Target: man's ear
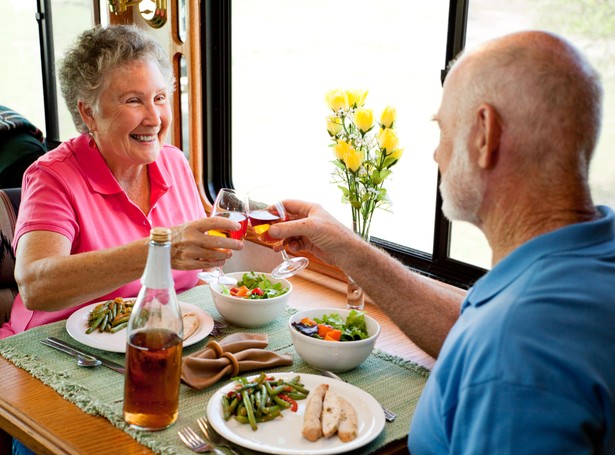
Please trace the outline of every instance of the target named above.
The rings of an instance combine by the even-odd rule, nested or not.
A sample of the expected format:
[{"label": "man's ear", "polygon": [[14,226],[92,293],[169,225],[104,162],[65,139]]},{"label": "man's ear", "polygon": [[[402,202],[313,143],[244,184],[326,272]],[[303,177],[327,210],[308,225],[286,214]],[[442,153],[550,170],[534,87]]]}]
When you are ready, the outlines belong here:
[{"label": "man's ear", "polygon": [[488,169],[494,167],[496,163],[501,137],[501,125],[499,116],[494,107],[486,103],[482,103],[478,108],[476,112],[476,128],[475,145],[478,152],[478,164],[481,169]]},{"label": "man's ear", "polygon": [[95,121],[91,107],[87,105],[80,99],[78,102],[78,109],[80,113],[81,118],[91,131],[95,131]]}]

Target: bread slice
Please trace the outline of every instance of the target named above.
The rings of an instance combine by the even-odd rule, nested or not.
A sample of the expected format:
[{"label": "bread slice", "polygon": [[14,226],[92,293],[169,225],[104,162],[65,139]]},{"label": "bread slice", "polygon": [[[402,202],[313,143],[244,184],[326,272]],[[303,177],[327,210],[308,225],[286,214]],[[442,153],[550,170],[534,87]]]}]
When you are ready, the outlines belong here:
[{"label": "bread slice", "polygon": [[200,324],[199,319],[196,313],[190,312],[191,313],[186,313],[182,315],[183,325],[183,339],[185,340],[194,334],[198,329]]},{"label": "bread slice", "polygon": [[311,442],[315,442],[323,436],[321,424],[321,417],[324,397],[328,389],[328,384],[320,384],[310,392],[307,398],[306,408],[303,422],[302,435]]},{"label": "bread slice", "polygon": [[329,389],[324,397],[321,418],[323,435],[326,439],[332,436],[338,431],[338,422],[340,421],[341,413],[341,408],[338,396],[335,392]]},{"label": "bread slice", "polygon": [[341,409],[340,418],[337,431],[339,439],[344,442],[348,442],[354,440],[358,435],[358,417],[355,409],[349,402],[342,397],[339,397],[339,401]]}]

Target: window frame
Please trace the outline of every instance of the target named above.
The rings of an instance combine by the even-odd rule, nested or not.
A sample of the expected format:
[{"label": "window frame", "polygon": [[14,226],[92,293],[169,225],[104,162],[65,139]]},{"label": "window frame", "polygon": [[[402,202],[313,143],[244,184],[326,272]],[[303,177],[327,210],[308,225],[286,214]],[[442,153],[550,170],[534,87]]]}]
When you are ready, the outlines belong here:
[{"label": "window frame", "polygon": [[[212,202],[219,188],[232,186],[232,134],[231,51],[232,22],[231,1],[225,0],[207,0],[202,4],[201,15],[201,24],[203,24],[202,57],[204,68],[202,75],[204,119],[204,147],[203,174],[206,180],[204,183],[208,199]],[[454,285],[465,288],[469,287],[487,271],[484,269],[450,258],[451,223],[444,216],[441,210],[442,200],[437,190],[434,225],[433,255],[374,237],[370,238],[372,243],[383,249],[409,267],[419,272]],[[469,0],[450,0],[445,67],[441,72],[441,82],[446,76],[448,63],[464,48],[468,13]],[[438,174],[438,186],[441,180]]]}]

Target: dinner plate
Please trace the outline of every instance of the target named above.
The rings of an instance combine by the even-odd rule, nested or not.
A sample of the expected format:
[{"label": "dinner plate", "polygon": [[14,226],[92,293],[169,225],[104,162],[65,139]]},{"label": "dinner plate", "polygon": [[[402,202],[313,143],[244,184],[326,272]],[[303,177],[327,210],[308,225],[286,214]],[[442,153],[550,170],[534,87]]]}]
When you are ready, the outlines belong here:
[{"label": "dinner plate", "polygon": [[[323,383],[329,384],[330,388],[353,405],[358,415],[358,437],[350,442],[343,442],[335,435],[329,438],[321,438],[315,442],[310,442],[302,436],[303,417],[307,400],[299,400],[297,413],[287,410],[283,411],[282,416],[270,421],[259,423],[257,431],[253,431],[249,424],[242,424],[232,418],[228,421],[223,420],[222,397],[236,386],[234,381],[218,390],[209,401],[207,408],[208,419],[216,431],[229,440],[240,446],[266,453],[295,455],[302,454],[319,455],[343,453],[362,447],[376,438],[383,430],[385,423],[384,414],[380,405],[370,394],[348,383],[318,375],[294,373],[272,373],[275,379],[286,378],[290,379],[298,375],[307,389],[311,390]],[[247,378],[257,378],[258,374]]]},{"label": "dinner plate", "polygon": [[[101,302],[97,302],[79,309],[68,318],[66,324],[66,330],[72,338],[88,346],[98,349],[113,352],[126,353],[126,328],[114,333],[95,331],[89,334],[86,334],[88,317],[93,308]],[[180,302],[180,306],[182,313],[194,312],[197,316],[199,321],[199,326],[198,330],[183,342],[183,346],[189,346],[202,340],[213,331],[214,323],[212,317],[199,307],[185,302]]]}]

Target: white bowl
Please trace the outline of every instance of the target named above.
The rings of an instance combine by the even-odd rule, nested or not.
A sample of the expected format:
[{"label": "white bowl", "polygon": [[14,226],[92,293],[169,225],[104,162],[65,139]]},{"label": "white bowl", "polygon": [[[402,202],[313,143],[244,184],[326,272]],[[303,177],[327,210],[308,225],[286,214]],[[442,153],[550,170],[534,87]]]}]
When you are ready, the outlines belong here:
[{"label": "white bowl", "polygon": [[[216,283],[210,284],[210,288],[213,298],[215,307],[224,318],[228,322],[239,327],[256,327],[265,325],[275,320],[283,314],[286,308],[292,289],[292,285],[288,280],[275,278],[270,273],[255,272],[261,275],[265,275],[270,282],[274,284],[280,282],[288,291],[280,296],[268,299],[248,299],[226,295],[221,292],[223,285]],[[245,273],[250,272],[233,272],[224,274],[240,281]],[[232,286],[225,285],[230,289]]]},{"label": "white bowl", "polygon": [[377,321],[365,314],[365,320],[369,337],[363,340],[338,342],[321,340],[302,334],[293,327],[293,322],[299,322],[304,318],[321,318],[326,314],[337,313],[345,320],[351,310],[332,308],[321,308],[302,311],[290,316],[288,326],[295,349],[305,362],[314,368],[336,372],[342,372],[354,369],[369,357],[373,350],[381,329]]}]

